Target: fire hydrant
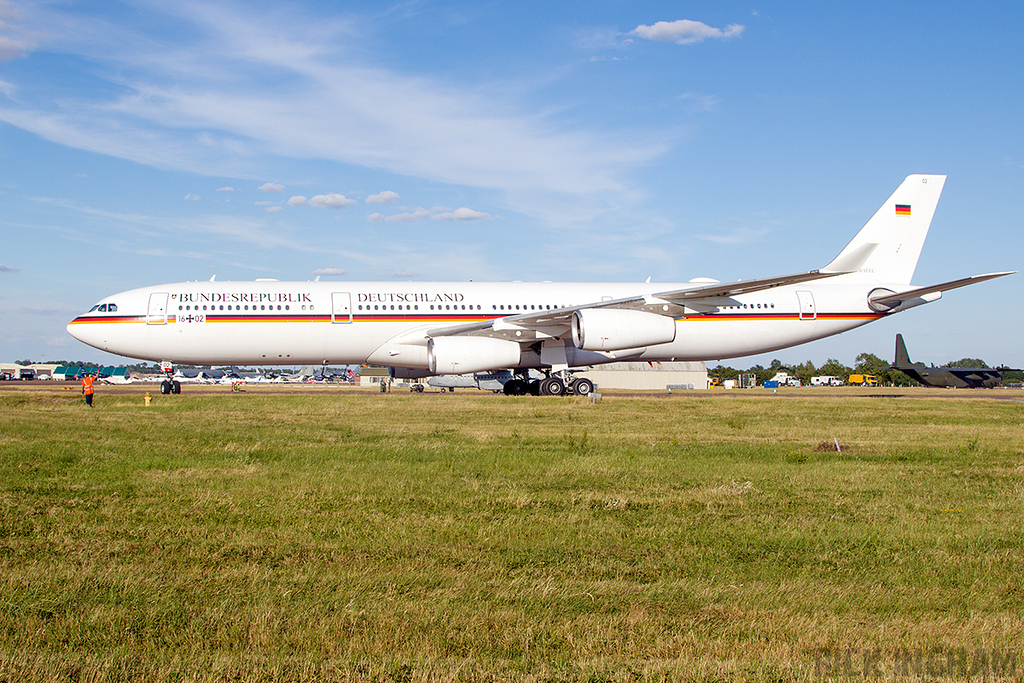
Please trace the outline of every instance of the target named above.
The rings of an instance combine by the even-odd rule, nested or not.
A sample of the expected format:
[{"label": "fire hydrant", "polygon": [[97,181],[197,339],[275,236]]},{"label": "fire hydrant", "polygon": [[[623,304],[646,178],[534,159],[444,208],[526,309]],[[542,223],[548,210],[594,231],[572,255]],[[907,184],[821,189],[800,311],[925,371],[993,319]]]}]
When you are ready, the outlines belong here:
[{"label": "fire hydrant", "polygon": [[151,401],[151,396],[150,392],[147,391],[144,397],[144,405],[149,408]]}]

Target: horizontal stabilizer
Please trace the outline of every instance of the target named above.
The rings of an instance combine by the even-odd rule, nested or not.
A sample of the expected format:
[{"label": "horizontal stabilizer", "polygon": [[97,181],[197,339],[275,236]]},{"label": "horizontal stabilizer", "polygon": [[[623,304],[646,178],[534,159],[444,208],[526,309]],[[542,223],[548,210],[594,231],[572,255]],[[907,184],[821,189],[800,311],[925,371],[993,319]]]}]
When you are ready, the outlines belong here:
[{"label": "horizontal stabilizer", "polygon": [[895,306],[904,301],[912,299],[925,297],[931,294],[939,293],[1015,273],[1017,271],[1007,271],[974,276],[944,283],[924,287],[920,287],[894,294],[872,297],[871,302],[876,304],[891,305]]}]

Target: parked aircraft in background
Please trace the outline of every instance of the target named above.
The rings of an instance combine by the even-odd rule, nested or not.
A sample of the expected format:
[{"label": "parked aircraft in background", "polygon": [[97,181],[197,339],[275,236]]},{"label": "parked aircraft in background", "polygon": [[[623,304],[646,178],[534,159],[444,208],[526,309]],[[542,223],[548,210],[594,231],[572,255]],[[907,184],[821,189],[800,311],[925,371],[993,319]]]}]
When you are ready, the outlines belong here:
[{"label": "parked aircraft in background", "polygon": [[1002,372],[1018,371],[1012,368],[980,368],[930,367],[920,362],[915,363],[911,362],[902,334],[896,334],[895,362],[889,369],[898,370],[924,385],[935,387],[975,388],[1000,386],[1002,382]]},{"label": "parked aircraft in background", "polygon": [[[585,388],[571,369],[625,360],[664,361],[723,359],[773,351],[837,334],[940,298],[942,292],[1008,274],[992,273],[926,286],[911,286],[911,279],[945,181],[943,175],[911,175],[897,189],[837,257],[819,271],[725,283],[703,277],[672,286],[646,283],[536,283],[282,282],[264,279],[253,282],[191,282],[145,287],[107,297],[67,325],[72,336],[98,349],[135,358],[193,364],[375,364],[390,367],[395,378],[416,378],[507,369],[514,375],[502,384],[504,393],[557,395]],[[539,369],[544,379],[530,379],[528,369]]]}]

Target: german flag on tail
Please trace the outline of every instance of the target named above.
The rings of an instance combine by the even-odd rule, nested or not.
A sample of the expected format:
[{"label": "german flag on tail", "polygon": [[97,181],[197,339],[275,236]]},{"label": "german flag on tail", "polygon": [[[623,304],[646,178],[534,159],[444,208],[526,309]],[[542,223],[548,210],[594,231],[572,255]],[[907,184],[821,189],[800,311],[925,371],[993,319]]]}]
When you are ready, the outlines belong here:
[{"label": "german flag on tail", "polygon": [[898,216],[911,216],[911,205],[903,204],[895,204],[895,214]]}]

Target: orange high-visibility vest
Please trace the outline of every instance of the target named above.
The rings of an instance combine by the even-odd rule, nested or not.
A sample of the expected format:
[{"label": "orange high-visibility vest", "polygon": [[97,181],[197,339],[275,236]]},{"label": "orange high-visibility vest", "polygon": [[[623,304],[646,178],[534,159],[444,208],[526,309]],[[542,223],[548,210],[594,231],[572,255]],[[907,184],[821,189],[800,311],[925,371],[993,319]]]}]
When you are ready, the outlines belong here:
[{"label": "orange high-visibility vest", "polygon": [[82,380],[83,393],[88,395],[94,393],[94,386],[93,388],[94,378],[91,376],[85,376]]}]

